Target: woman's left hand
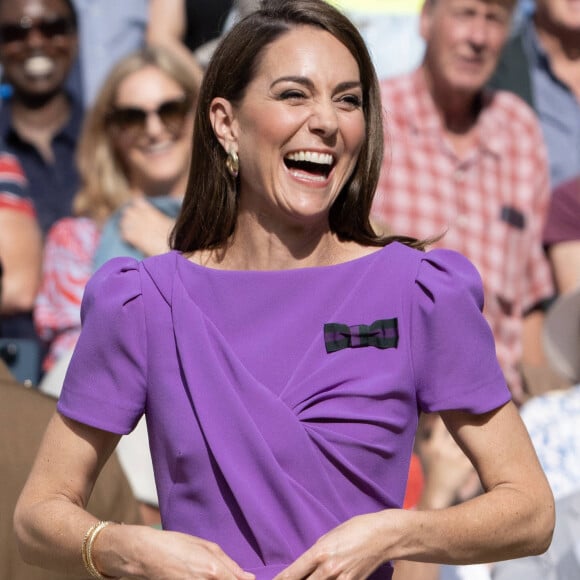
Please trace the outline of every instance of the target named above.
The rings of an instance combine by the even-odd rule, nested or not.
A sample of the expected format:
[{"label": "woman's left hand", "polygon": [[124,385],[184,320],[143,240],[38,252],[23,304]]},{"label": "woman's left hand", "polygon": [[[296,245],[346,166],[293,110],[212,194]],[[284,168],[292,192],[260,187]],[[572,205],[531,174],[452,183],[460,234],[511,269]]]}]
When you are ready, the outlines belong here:
[{"label": "woman's left hand", "polygon": [[300,580],[304,579],[319,580],[346,578],[350,580],[364,579],[389,559],[387,552],[389,544],[394,541],[394,537],[389,541],[389,533],[384,524],[389,521],[388,527],[394,533],[400,510],[388,510],[354,517],[325,534],[308,550],[277,576],[273,580]]}]

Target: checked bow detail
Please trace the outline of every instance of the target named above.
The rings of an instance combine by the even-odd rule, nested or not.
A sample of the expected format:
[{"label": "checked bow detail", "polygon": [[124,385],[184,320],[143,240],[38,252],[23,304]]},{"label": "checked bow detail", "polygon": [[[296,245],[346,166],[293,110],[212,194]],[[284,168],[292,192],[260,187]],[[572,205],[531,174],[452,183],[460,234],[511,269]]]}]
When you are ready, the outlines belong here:
[{"label": "checked bow detail", "polygon": [[324,325],[324,333],[325,345],[327,353],[332,353],[347,348],[357,348],[371,346],[381,349],[396,348],[398,343],[398,331],[397,318],[377,320],[370,325],[363,324],[351,326],[339,323],[328,323]]}]

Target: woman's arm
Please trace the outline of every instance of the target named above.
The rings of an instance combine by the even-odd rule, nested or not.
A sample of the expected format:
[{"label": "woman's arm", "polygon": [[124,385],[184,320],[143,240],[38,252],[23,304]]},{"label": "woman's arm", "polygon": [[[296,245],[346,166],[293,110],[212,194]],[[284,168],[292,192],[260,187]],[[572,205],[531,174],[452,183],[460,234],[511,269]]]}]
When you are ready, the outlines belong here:
[{"label": "woman's arm", "polygon": [[38,225],[34,216],[21,211],[4,208],[0,208],[0,258],[4,271],[3,278],[2,299],[0,303],[0,313],[7,315],[31,311],[39,287],[42,255],[42,236]]},{"label": "woman's arm", "polygon": [[[119,436],[72,421],[56,413],[49,424],[31,473],[16,506],[14,524],[22,556],[29,563],[79,576],[86,573],[81,554],[81,547],[87,530],[98,521],[84,509],[101,468],[114,449]],[[216,545],[210,542],[184,534],[157,530],[147,526],[123,525],[110,525],[101,531],[93,546],[93,559],[97,568],[104,576],[142,579],[220,578],[227,580],[251,580],[254,576],[246,573]]]},{"label": "woman's arm", "polygon": [[172,52],[174,56],[186,66],[200,87],[203,76],[203,70],[191,51],[182,41],[185,33],[186,11],[184,0],[149,0],[149,15],[146,36],[148,44],[161,46]]},{"label": "woman's arm", "polygon": [[574,290],[580,286],[580,240],[569,241],[556,243],[549,247],[548,254],[552,267],[558,292],[563,294]]},{"label": "woman's arm", "polygon": [[485,491],[482,495],[458,505],[444,509],[419,511],[389,510],[355,517],[326,534],[310,549],[278,576],[277,580],[308,578],[315,579],[346,577],[365,578],[381,564],[389,560],[406,560],[452,564],[489,562],[541,553],[549,546],[554,525],[554,505],[552,493],[540,466],[526,430],[514,405],[510,402],[499,409],[481,416],[454,411],[441,414],[448,429],[477,469]]},{"label": "woman's arm", "polygon": [[549,546],[554,525],[554,502],[551,490],[539,463],[525,427],[513,402],[480,417],[456,411],[440,413],[446,426],[476,468],[485,492],[471,500],[444,510],[416,512],[417,520],[411,523],[418,528],[419,533],[404,550],[411,550],[411,559],[424,560],[426,556],[442,563],[459,564],[496,561],[544,552]]},{"label": "woman's arm", "polygon": [[25,560],[33,564],[80,575],[84,572],[80,549],[84,535],[96,519],[84,510],[99,472],[116,445],[118,436],[73,422],[56,413],[50,421],[33,467],[16,506],[14,522],[21,552]]}]

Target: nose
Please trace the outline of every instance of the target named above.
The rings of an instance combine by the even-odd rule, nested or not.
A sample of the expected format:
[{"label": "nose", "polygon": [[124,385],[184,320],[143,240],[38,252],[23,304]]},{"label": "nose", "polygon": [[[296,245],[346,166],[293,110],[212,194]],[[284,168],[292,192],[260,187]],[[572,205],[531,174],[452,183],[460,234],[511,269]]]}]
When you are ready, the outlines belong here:
[{"label": "nose", "polygon": [[313,132],[320,135],[326,139],[333,137],[338,132],[338,121],[337,112],[332,101],[326,101],[315,104],[313,109],[309,118],[309,129]]},{"label": "nose", "polygon": [[155,112],[149,112],[146,117],[145,122],[145,132],[149,137],[154,137],[160,134],[165,130],[165,126],[162,121],[159,115]]},{"label": "nose", "polygon": [[473,46],[479,49],[483,48],[487,44],[489,29],[488,31],[489,24],[487,23],[485,18],[474,18],[471,24],[469,38],[470,41]]},{"label": "nose", "polygon": [[46,38],[40,30],[36,26],[32,26],[28,31],[26,38],[26,42],[29,47],[34,48],[40,47],[46,45]]}]

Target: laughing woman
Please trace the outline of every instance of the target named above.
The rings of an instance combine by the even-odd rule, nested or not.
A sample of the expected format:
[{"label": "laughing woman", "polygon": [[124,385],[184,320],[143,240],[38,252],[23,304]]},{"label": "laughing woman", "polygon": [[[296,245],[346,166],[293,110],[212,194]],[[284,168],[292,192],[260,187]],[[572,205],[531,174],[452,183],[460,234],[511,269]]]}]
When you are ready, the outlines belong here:
[{"label": "laughing woman", "polygon": [[[188,189],[172,236],[173,251],[141,261],[126,258],[108,261],[90,281],[83,303],[83,326],[59,404],[17,508],[15,522],[23,556],[35,564],[100,578],[169,579],[199,578],[250,579],[392,578],[392,559],[456,563],[491,561],[545,551],[553,529],[553,499],[498,366],[491,333],[482,316],[482,286],[476,270],[461,255],[445,250],[420,251],[422,243],[376,236],[369,224],[369,212],[382,156],[381,108],[376,77],[366,48],[355,28],[326,2],[315,0],[274,0],[236,25],[220,44],[206,72],[197,111]],[[400,510],[419,411],[437,411],[478,470],[486,493],[461,505],[436,511]],[[103,461],[144,413],[147,418],[164,530],[99,521],[83,509]]]}]

